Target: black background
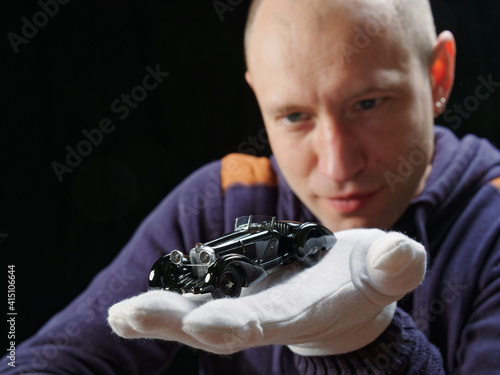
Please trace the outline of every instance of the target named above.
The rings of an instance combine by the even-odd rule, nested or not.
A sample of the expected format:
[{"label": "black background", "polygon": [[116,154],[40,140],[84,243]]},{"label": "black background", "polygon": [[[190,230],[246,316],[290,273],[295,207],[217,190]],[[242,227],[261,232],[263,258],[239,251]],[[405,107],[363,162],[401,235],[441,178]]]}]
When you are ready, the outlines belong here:
[{"label": "black background", "polygon": [[[16,266],[16,309],[19,315],[16,332],[18,342],[34,333],[49,317],[62,308],[84,289],[95,274],[112,260],[141,221],[172,188],[199,166],[235,151],[268,153],[257,104],[244,80],[243,29],[249,2],[233,0],[222,15],[218,14],[212,1],[175,0],[151,1],[70,1],[59,8],[27,43],[20,44],[16,53],[7,35],[12,32],[22,37],[23,17],[31,21],[41,8],[37,2],[19,1],[9,2],[9,9],[3,11],[1,42],[2,59],[2,114],[0,140],[0,251],[4,259],[5,287],[8,263]],[[434,0],[433,5],[438,30],[449,29],[456,35],[458,49],[456,82],[448,107],[472,101],[481,76],[500,83],[500,8],[498,0],[454,1]],[[437,122],[452,128],[460,136],[470,132],[489,138],[495,145],[500,146],[500,96],[496,90],[467,116],[440,118]],[[59,181],[52,167],[53,162],[65,163],[68,146],[74,149],[85,137],[81,131],[96,129],[103,118],[112,119],[115,128]],[[141,84],[148,66],[155,70],[158,64],[160,71],[170,73],[157,88],[147,92],[147,97],[122,120],[111,108],[111,103]],[[249,147],[250,137],[259,137],[258,147]]]}]

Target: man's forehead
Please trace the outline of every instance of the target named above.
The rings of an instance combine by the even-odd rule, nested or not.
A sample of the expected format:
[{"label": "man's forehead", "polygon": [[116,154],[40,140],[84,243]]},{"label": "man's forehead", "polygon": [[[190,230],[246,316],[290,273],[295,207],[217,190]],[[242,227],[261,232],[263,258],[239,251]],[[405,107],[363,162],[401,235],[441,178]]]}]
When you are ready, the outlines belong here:
[{"label": "man's forehead", "polygon": [[[248,65],[250,71],[250,61],[259,51],[259,46],[268,39],[271,34],[285,36],[282,41],[295,46],[293,53],[297,53],[302,47],[300,43],[320,48],[322,47],[320,39],[327,40],[325,48],[332,46],[332,39],[327,39],[333,35],[340,34],[348,37],[345,41],[347,52],[356,53],[380,34],[402,44],[401,49],[410,48],[416,53],[425,67],[428,63],[435,45],[436,35],[429,0],[255,0],[250,9],[245,35],[245,52]],[[278,43],[275,48],[282,47]]]},{"label": "man's forehead", "polygon": [[321,23],[331,23],[334,19],[341,20],[347,16],[354,17],[359,19],[368,17],[375,12],[393,13],[395,7],[394,0],[290,0],[259,0],[256,8],[250,18],[261,28],[265,22],[288,24],[300,23],[302,21],[309,21]]},{"label": "man's forehead", "polygon": [[[353,0],[346,2],[342,2],[335,0],[317,0],[313,1],[295,0],[263,0],[254,19],[247,45],[247,59],[251,59],[253,55],[260,55],[277,57],[278,54],[288,57],[298,56],[302,53],[316,53],[319,59],[326,57],[324,51],[331,48],[360,49],[359,42],[353,38],[359,29],[369,24],[373,30],[371,38],[380,36],[391,22],[392,12],[379,6],[374,8],[373,5],[380,2],[387,3],[388,0],[374,0],[369,4],[364,0]],[[355,7],[356,3],[361,7]]]},{"label": "man's forehead", "polygon": [[[280,25],[276,23],[272,23],[261,29],[256,29],[247,50],[247,59],[249,71],[251,71],[259,65],[267,69],[272,67],[294,71],[298,69],[307,74],[317,73],[327,67],[351,64],[357,60],[371,58],[381,58],[382,53],[395,58],[403,58],[405,47],[402,39],[393,28],[388,28],[388,17],[382,16],[378,18],[372,18],[371,29],[366,32],[366,22],[359,20],[349,20],[345,18],[331,19],[329,24],[314,24],[310,25],[302,21],[294,25]],[[303,70],[312,70],[309,73]]]}]

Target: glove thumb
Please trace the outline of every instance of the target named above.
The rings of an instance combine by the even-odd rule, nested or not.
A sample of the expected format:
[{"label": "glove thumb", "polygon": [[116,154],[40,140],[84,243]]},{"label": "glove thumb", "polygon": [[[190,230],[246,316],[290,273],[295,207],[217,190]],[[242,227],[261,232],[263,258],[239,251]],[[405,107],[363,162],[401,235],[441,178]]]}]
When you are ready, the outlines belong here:
[{"label": "glove thumb", "polygon": [[355,285],[365,296],[378,305],[386,305],[401,298],[420,284],[424,277],[426,270],[426,251],[422,245],[400,233],[390,232],[374,241],[368,249],[360,247],[353,250],[350,261],[351,273]]}]

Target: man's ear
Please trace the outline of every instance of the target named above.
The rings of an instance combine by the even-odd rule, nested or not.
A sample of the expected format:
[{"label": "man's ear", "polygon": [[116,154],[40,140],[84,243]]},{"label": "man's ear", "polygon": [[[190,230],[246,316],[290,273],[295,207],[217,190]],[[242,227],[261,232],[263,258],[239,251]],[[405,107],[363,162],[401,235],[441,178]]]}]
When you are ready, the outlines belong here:
[{"label": "man's ear", "polygon": [[455,63],[456,55],[456,46],[453,34],[449,31],[443,31],[437,38],[432,57],[430,67],[430,72],[432,87],[433,100],[435,104],[436,115],[439,115],[444,110],[445,104],[448,99],[452,89],[454,80]]},{"label": "man's ear", "polygon": [[253,89],[252,80],[249,72],[248,69],[245,73],[245,78],[250,87]]}]

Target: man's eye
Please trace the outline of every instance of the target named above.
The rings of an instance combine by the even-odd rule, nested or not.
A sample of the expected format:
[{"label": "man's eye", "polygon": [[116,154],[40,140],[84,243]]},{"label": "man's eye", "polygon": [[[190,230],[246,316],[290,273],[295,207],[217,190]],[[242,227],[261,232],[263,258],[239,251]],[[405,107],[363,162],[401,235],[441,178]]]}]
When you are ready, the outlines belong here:
[{"label": "man's eye", "polygon": [[368,99],[359,101],[356,105],[356,109],[361,110],[370,110],[376,107],[382,100],[382,98],[377,98],[373,99]]},{"label": "man's eye", "polygon": [[284,117],[288,122],[293,123],[299,122],[302,121],[306,119],[306,117],[303,113],[297,112],[296,113],[292,113],[284,116]]}]

